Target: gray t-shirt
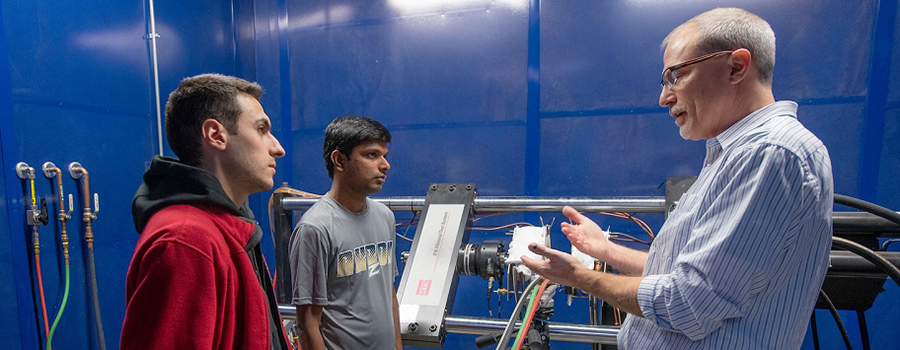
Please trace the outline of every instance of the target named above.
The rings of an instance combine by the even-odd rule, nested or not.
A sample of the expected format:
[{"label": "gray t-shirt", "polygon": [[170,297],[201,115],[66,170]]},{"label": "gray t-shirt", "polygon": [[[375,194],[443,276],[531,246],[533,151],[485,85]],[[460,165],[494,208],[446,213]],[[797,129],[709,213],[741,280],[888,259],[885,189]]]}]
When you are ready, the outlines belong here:
[{"label": "gray t-shirt", "polygon": [[358,213],[350,212],[329,195],[325,195],[303,215],[293,232],[290,242],[290,259],[293,282],[292,304],[297,305],[322,305],[321,331],[328,349],[393,349],[395,345],[395,332],[393,314],[393,282],[398,273],[394,258],[394,235],[395,219],[393,213],[385,205],[367,198],[365,211]]}]

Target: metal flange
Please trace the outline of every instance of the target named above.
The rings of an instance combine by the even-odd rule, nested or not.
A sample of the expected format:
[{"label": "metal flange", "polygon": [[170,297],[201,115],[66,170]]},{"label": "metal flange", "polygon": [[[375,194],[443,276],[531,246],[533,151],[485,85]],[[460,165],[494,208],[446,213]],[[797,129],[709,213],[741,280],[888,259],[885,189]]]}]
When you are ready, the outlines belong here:
[{"label": "metal flange", "polygon": [[22,162],[17,163],[15,168],[16,174],[20,179],[26,179],[34,177],[33,168],[26,163]]},{"label": "metal flange", "polygon": [[68,171],[70,175],[73,179],[78,179],[82,177],[82,175],[80,172],[76,172],[75,169],[78,168],[83,168],[81,164],[78,162],[71,162],[68,167]]},{"label": "metal flange", "polygon": [[51,171],[52,168],[56,168],[55,164],[49,161],[44,163],[42,167],[42,171],[45,177],[49,178],[53,178],[57,175],[55,171]]}]

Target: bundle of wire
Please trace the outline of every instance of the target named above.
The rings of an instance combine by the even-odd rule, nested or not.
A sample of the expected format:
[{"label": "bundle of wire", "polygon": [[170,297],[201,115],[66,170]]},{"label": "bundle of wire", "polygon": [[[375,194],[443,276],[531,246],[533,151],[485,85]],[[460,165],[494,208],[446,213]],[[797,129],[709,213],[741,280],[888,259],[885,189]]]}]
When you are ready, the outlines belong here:
[{"label": "bundle of wire", "polygon": [[[515,325],[517,318],[527,298],[523,297],[518,301],[514,310],[511,315],[509,320],[499,341],[495,350],[505,349],[509,341],[509,339]],[[527,295],[539,283],[545,280],[541,277],[536,277],[523,291],[523,295]]]},{"label": "bundle of wire", "polygon": [[[51,350],[52,339],[56,328],[66,307],[70,288],[70,265],[68,245],[68,238],[66,226],[66,222],[70,217],[65,211],[64,206],[62,181],[61,176],[61,171],[53,166],[50,170],[55,172],[57,176],[59,202],[58,200],[59,211],[58,218],[60,225],[61,234],[60,236],[63,249],[65,265],[65,283],[63,299],[57,314],[47,337],[46,349]],[[70,193],[69,199],[70,213],[72,205],[72,196]]]},{"label": "bundle of wire", "polygon": [[549,280],[544,280],[539,289],[532,293],[531,300],[528,307],[526,308],[527,312],[527,316],[524,321],[520,329],[514,342],[514,349],[519,350],[522,346],[526,337],[524,336],[528,331],[534,316],[540,304],[540,300],[543,295],[543,293],[549,283]]},{"label": "bundle of wire", "polygon": [[[32,236],[33,240],[35,265],[35,271],[38,284],[41,307],[43,319],[45,336],[48,340],[47,344],[49,344],[49,336],[50,338],[46,304],[41,271],[40,256],[40,247],[39,232],[36,221],[32,223],[33,232]],[[36,200],[33,175],[30,179],[31,201],[31,208],[32,212],[36,212],[38,210]]]}]

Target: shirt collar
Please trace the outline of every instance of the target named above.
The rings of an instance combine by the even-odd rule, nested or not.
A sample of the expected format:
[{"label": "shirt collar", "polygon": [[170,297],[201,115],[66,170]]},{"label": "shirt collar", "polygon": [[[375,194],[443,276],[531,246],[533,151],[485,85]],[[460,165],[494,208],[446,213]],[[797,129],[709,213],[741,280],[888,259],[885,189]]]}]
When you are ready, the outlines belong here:
[{"label": "shirt collar", "polygon": [[771,119],[780,116],[789,116],[795,118],[798,106],[796,102],[790,101],[777,101],[757,110],[743,118],[717,136],[707,140],[707,149],[720,145],[723,150],[728,148],[742,135]]}]

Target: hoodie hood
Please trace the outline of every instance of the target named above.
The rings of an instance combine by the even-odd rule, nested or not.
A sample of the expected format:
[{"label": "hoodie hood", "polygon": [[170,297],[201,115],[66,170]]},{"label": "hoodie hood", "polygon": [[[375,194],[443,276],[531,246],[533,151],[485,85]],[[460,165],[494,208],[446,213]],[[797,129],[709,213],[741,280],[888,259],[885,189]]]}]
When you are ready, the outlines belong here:
[{"label": "hoodie hood", "polygon": [[132,211],[134,223],[138,233],[142,232],[148,220],[158,211],[168,206],[179,204],[211,206],[221,208],[237,216],[249,221],[254,219],[253,214],[247,206],[238,209],[225,192],[217,178],[211,173],[203,169],[182,163],[172,158],[156,156],[143,176],[143,182],[138,189],[134,197],[132,205]]}]

